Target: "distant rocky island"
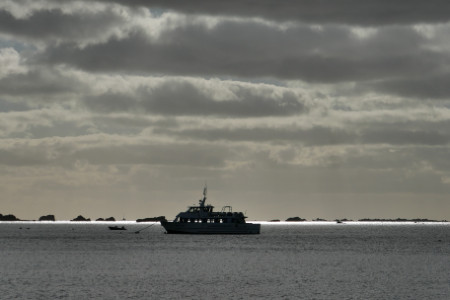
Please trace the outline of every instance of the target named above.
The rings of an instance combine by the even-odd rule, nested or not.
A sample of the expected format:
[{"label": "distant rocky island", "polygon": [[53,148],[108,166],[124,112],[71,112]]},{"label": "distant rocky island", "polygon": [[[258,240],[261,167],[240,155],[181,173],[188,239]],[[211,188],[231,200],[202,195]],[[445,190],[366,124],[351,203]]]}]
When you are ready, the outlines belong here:
[{"label": "distant rocky island", "polygon": [[[358,219],[359,222],[417,222],[449,222],[446,220],[438,220],[419,218],[410,219],[402,218],[391,219],[377,218],[365,218],[361,219]],[[309,220],[296,216],[298,217],[290,217],[285,220],[285,222],[304,222]],[[355,220],[344,218],[343,219],[339,219],[331,220],[339,223],[346,222],[352,222]],[[313,221],[319,221],[330,222],[332,221],[321,218],[318,218],[310,220]],[[278,219],[273,219],[268,222],[280,222],[280,220]]]},{"label": "distant rocky island", "polygon": [[41,216],[39,219],[39,221],[54,221],[56,220],[54,215],[47,215],[45,216]]},{"label": "distant rocky island", "polygon": [[377,219],[364,218],[366,219],[360,219],[357,221],[364,222],[449,222],[446,220],[438,220],[422,219],[418,218],[412,219],[406,219],[402,218],[392,219],[381,219],[375,218]]},{"label": "distant rocky island", "polygon": [[[37,221],[35,220],[23,220],[18,218],[14,215],[12,214],[8,214],[6,215],[0,214],[0,221],[5,221],[9,222],[14,221]],[[159,216],[157,217],[149,217],[135,220],[137,221],[135,222],[158,222],[164,220],[166,220],[165,216]],[[55,215],[51,214],[47,215],[46,215],[39,217],[38,221],[56,221],[56,219]],[[92,220],[81,215],[77,216],[69,221],[76,222],[88,222]],[[114,222],[117,220],[113,217],[103,218],[99,217],[94,221],[101,221]]]},{"label": "distant rocky island", "polygon": [[105,219],[101,218],[96,219],[96,221],[107,221],[112,222],[116,221],[114,217],[110,217]]},{"label": "distant rocky island", "polygon": [[21,221],[13,215],[12,214],[4,215],[0,214],[0,221]]},{"label": "distant rocky island", "polygon": [[70,221],[76,222],[80,222],[91,221],[91,219],[89,218],[85,218],[81,215],[78,216]]},{"label": "distant rocky island", "polygon": [[164,221],[166,220],[165,216],[160,216],[158,217],[150,217],[141,219],[137,219],[136,222],[155,222]]},{"label": "distant rocky island", "polygon": [[284,221],[289,222],[302,222],[307,220],[299,217],[291,217],[287,219]]}]

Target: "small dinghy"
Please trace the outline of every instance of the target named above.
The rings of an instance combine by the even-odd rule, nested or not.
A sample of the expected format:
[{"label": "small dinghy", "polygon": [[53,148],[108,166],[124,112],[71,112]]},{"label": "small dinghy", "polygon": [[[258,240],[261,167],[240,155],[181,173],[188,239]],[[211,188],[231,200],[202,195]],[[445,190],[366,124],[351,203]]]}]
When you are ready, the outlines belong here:
[{"label": "small dinghy", "polygon": [[109,226],[107,227],[111,230],[127,230],[124,226],[120,227],[116,226]]}]

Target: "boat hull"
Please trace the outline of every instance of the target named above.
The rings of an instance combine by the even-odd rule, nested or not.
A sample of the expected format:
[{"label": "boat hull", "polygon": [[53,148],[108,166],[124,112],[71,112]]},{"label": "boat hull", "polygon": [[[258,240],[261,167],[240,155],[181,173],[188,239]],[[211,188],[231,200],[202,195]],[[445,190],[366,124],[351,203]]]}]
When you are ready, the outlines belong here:
[{"label": "boat hull", "polygon": [[120,227],[116,226],[109,226],[108,228],[111,230],[127,230],[124,226]]},{"label": "boat hull", "polygon": [[196,223],[188,222],[186,223],[161,221],[161,224],[165,229],[168,234],[260,234],[260,224],[246,223],[239,224],[235,223],[224,223]]}]

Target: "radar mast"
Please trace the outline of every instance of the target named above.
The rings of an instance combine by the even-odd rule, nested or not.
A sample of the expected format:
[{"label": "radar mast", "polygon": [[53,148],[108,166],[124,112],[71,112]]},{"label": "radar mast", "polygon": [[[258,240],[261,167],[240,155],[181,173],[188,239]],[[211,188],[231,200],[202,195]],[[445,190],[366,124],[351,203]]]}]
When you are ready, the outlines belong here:
[{"label": "radar mast", "polygon": [[206,199],[207,199],[207,187],[205,182],[205,186],[203,192],[203,198],[199,200],[199,205],[200,207],[204,207]]}]

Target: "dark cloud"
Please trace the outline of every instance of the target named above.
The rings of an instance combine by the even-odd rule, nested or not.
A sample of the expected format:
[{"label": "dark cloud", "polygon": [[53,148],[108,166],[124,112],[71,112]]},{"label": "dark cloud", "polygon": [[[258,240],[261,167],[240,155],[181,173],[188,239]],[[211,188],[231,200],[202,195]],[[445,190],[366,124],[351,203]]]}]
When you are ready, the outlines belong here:
[{"label": "dark cloud", "polygon": [[[285,116],[303,113],[307,110],[304,105],[293,92],[289,91],[283,92],[280,98],[269,95],[265,95],[259,90],[235,86],[233,91],[236,99],[216,100],[212,99],[210,94],[191,83],[184,81],[169,80],[157,86],[149,88],[143,86],[137,89],[136,94],[130,95],[108,93],[93,97],[89,97],[83,102],[90,110],[101,112],[131,112],[167,115],[174,115],[242,117]],[[271,92],[268,88],[266,92]]]},{"label": "dark cloud", "polygon": [[48,63],[73,65],[88,71],[107,72],[144,72],[150,74],[161,74],[207,76],[267,77],[287,79],[301,79],[314,82],[330,82],[371,80],[383,78],[396,78],[416,73],[429,73],[441,68],[443,61],[448,61],[448,54],[425,48],[429,41],[412,28],[387,28],[361,39],[354,35],[349,28],[340,28],[326,27],[319,31],[309,27],[296,27],[285,30],[251,22],[237,22],[225,21],[211,29],[204,25],[188,25],[174,29],[163,31],[158,39],[151,39],[141,30],[137,30],[124,38],[111,37],[107,42],[92,44],[82,48],[73,43],[67,43],[54,47],[49,47],[37,60]]},{"label": "dark cloud", "polygon": [[257,1],[253,0],[221,1],[208,1],[196,0],[187,2],[174,0],[137,0],[131,1],[103,0],[103,2],[113,2],[128,5],[145,6],[151,9],[156,8],[168,9],[190,14],[206,14],[218,16],[222,15],[248,17],[257,17],[277,21],[292,21],[328,24],[332,23],[371,26],[391,24],[438,23],[450,21],[450,4],[444,0],[419,1],[415,0],[406,2],[398,0],[380,0],[376,1],[358,0],[319,1],[315,0],[285,0],[277,1],[267,0]]},{"label": "dark cloud", "polygon": [[97,37],[101,38],[108,33],[110,28],[115,25],[123,24],[125,22],[118,15],[107,9],[96,13],[88,14],[86,11],[82,13],[66,13],[59,9],[55,9],[35,10],[28,16],[24,18],[17,18],[10,12],[3,9],[0,12],[0,32],[20,37],[30,38],[35,40],[60,39],[81,39]]},{"label": "dark cloud", "polygon": [[[421,99],[450,99],[450,73],[444,73],[442,74],[421,74],[417,76],[412,76],[409,78],[405,78],[389,80],[381,80],[375,83],[369,84],[367,85],[370,89],[389,94],[399,95],[400,96]],[[447,65],[447,63],[443,61],[443,65]]]}]

